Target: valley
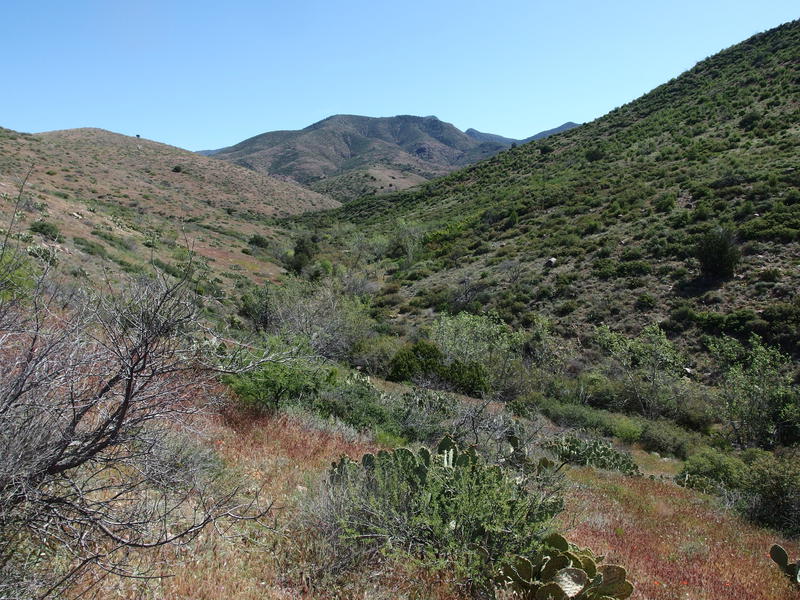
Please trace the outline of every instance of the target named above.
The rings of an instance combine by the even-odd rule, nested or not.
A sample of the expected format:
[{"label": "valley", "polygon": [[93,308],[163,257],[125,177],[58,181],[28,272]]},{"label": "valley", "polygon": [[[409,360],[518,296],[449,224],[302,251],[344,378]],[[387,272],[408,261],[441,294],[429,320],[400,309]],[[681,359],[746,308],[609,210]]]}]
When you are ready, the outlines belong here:
[{"label": "valley", "polygon": [[0,526],[0,598],[286,598],[618,600],[800,600],[800,443],[800,23],[792,21],[738,43],[594,121],[560,127],[518,140],[449,125],[435,117],[336,115],[298,131],[269,131],[227,148],[198,153],[97,128],[29,134],[0,128]]}]

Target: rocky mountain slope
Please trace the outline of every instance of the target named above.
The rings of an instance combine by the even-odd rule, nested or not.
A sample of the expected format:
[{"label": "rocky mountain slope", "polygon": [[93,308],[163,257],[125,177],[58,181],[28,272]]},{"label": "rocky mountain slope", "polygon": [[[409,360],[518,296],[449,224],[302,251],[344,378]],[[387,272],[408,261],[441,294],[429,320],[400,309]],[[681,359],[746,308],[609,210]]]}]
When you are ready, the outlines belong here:
[{"label": "rocky mountain slope", "polygon": [[[800,21],[755,36],[700,63],[683,75],[597,120],[546,140],[513,148],[475,165],[400,194],[361,198],[324,217],[353,222],[361,235],[385,236],[390,247],[406,249],[389,252],[391,281],[385,301],[401,320],[418,320],[426,311],[497,310],[506,321],[526,325],[536,312],[552,316],[565,332],[604,322],[634,332],[650,321],[663,322],[671,331],[722,332],[745,336],[754,331],[797,353],[800,331],[800,171]],[[701,277],[694,250],[702,235],[721,227],[731,232],[742,258],[732,278],[716,280]]]},{"label": "rocky mountain slope", "polygon": [[341,200],[348,200],[364,194],[399,191],[489,157],[521,141],[474,131],[465,133],[435,117],[402,116],[377,118],[349,115],[335,115],[298,131],[278,131],[265,133],[248,139],[228,148],[203,152],[216,158],[247,167],[262,173],[289,178]]},{"label": "rocky mountain slope", "polygon": [[281,270],[275,265],[256,256],[247,242],[254,234],[269,235],[264,219],[335,207],[338,202],[290,182],[281,181],[244,168],[156,142],[95,129],[57,131],[31,135],[0,128],[0,214],[3,229],[9,226],[22,181],[27,177],[12,229],[30,254],[48,253],[55,260],[72,266],[76,277],[95,276],[120,270],[135,271],[147,268],[153,262],[162,269],[179,269],[188,245],[194,248],[208,273],[209,287],[228,287],[242,276],[259,281],[276,275]]}]

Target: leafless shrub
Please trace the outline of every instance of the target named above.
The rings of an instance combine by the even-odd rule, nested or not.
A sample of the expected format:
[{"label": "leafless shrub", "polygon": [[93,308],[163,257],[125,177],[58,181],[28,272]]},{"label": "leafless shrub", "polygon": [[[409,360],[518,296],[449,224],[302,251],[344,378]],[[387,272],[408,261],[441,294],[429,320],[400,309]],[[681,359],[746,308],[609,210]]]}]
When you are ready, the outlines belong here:
[{"label": "leafless shrub", "polygon": [[258,326],[269,332],[281,335],[285,338],[306,346],[315,355],[333,359],[346,359],[353,346],[369,334],[369,318],[366,307],[358,297],[346,293],[341,283],[331,278],[314,283],[291,279],[281,286],[269,285],[258,291],[248,310],[249,315]]},{"label": "leafless shrub", "polygon": [[[186,430],[192,415],[219,401],[215,373],[247,368],[258,362],[286,358],[272,355],[252,357],[250,366],[239,362],[243,348],[225,353],[224,365],[216,353],[220,343],[208,344],[186,281],[139,278],[114,293],[61,290],[44,278],[31,279],[20,275],[21,261],[0,260],[0,598],[42,598],[58,595],[79,577],[91,583],[82,591],[92,590],[90,572],[141,577],[154,576],[137,551],[169,544],[185,544],[207,526],[225,519],[259,519],[268,509],[253,491],[245,493],[228,481],[211,453],[189,444]],[[13,257],[7,238],[0,256]]]}]

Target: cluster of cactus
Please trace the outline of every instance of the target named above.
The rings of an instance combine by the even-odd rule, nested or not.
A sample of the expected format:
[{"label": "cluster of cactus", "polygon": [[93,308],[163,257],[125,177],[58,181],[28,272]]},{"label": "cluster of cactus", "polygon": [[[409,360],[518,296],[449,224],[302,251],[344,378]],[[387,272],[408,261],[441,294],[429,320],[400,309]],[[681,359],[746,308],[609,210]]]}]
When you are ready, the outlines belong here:
[{"label": "cluster of cactus", "polygon": [[[428,476],[428,471],[432,463],[437,462],[444,467],[452,469],[475,465],[478,461],[478,455],[474,448],[460,449],[451,436],[445,436],[436,448],[435,454],[423,446],[415,453],[407,448],[396,448],[392,451],[382,450],[376,454],[366,453],[361,458],[361,467],[368,472],[373,471],[376,465],[389,466],[394,467],[394,471],[402,473],[407,481],[415,488],[424,486]],[[335,481],[346,476],[349,469],[358,468],[359,464],[345,456],[332,464],[330,472],[331,479]]]},{"label": "cluster of cactus", "polygon": [[571,463],[618,471],[628,475],[641,475],[639,468],[628,453],[618,450],[611,443],[598,439],[584,439],[576,435],[564,435],[547,441],[544,446],[562,460]]},{"label": "cluster of cactus", "polygon": [[782,546],[776,544],[771,547],[770,556],[773,560],[790,579],[794,584],[800,586],[800,559],[790,564],[788,554]]},{"label": "cluster of cactus", "polygon": [[[538,481],[556,469],[555,462],[546,458],[531,460],[517,436],[509,434],[506,439],[511,451],[499,464],[488,464],[480,458],[474,447],[463,449],[449,436],[444,437],[433,451],[424,448],[414,451],[404,448],[365,454],[359,463],[345,457],[333,463],[329,476],[331,488],[336,494],[350,494],[350,501],[337,503],[343,539],[367,540],[372,544],[385,539],[419,556],[446,557],[468,573],[474,585],[487,590],[502,586],[529,600],[623,600],[631,594],[633,586],[625,580],[625,569],[612,565],[597,566],[602,558],[568,543],[562,536],[554,534],[537,544],[562,505],[560,497],[527,485]],[[402,529],[386,534],[394,522],[402,523]]]},{"label": "cluster of cactus", "polygon": [[500,584],[513,590],[523,600],[624,600],[632,594],[634,587],[626,578],[626,572],[623,567],[616,565],[598,565],[603,557],[594,555],[588,550],[579,548],[569,543],[561,535],[553,534],[545,540],[545,547],[532,557],[514,556],[501,568],[498,578]]}]

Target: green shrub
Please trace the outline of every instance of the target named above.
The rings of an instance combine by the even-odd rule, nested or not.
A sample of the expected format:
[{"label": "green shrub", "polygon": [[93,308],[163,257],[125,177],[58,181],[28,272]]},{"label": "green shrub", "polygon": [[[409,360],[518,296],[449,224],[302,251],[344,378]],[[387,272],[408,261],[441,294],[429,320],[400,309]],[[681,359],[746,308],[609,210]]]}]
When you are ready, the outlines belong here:
[{"label": "green shrub", "polygon": [[753,447],[770,448],[777,444],[792,445],[800,442],[800,386],[794,384],[792,360],[774,348],[764,345],[758,336],[753,335],[746,346],[731,338],[725,337],[708,341],[708,345],[720,363],[723,371],[719,397],[720,416],[728,428],[727,432],[733,442],[741,448]]},{"label": "green shrub", "polygon": [[53,223],[41,220],[32,223],[29,228],[31,232],[37,233],[51,240],[59,242],[63,240],[58,227]]},{"label": "green shrub", "polygon": [[402,437],[408,440],[430,443],[440,438],[446,433],[446,429],[456,412],[458,402],[447,394],[420,388],[415,388],[397,397],[392,397],[391,410],[392,419],[397,424],[396,429]]},{"label": "green shrub", "polygon": [[91,234],[100,238],[107,242],[119,250],[125,251],[134,250],[135,244],[130,240],[126,240],[108,231],[100,229],[93,229]]},{"label": "green shrub", "polygon": [[472,389],[478,391],[488,391],[489,387],[499,391],[506,388],[517,367],[517,360],[520,356],[525,337],[522,332],[515,331],[495,314],[486,314],[476,315],[462,312],[454,316],[443,315],[436,319],[430,330],[430,339],[442,351],[444,360],[448,364],[461,363],[450,375],[451,382],[463,381],[462,389]]},{"label": "green shrub", "polygon": [[683,469],[675,478],[678,484],[708,492],[725,495],[739,511],[755,522],[776,528],[791,536],[800,535],[800,462],[795,455],[777,456],[769,452],[757,449],[749,449],[737,455],[728,454],[712,449],[703,449],[690,457]]},{"label": "green shrub", "polygon": [[424,340],[420,340],[414,344],[405,346],[398,351],[389,363],[388,379],[392,381],[411,381],[417,374],[431,372],[435,372],[442,364],[444,356],[435,344]]},{"label": "green shrub", "polygon": [[258,234],[254,234],[248,241],[248,244],[260,248],[268,248],[270,243],[269,239],[262,235]]},{"label": "green shrub", "polygon": [[657,302],[654,296],[647,293],[644,293],[638,297],[635,303],[636,308],[643,310],[650,310],[656,307]]},{"label": "green shrub", "polygon": [[585,154],[586,159],[590,162],[598,161],[604,159],[606,155],[605,151],[601,148],[593,148],[586,151]]},{"label": "green shrub", "polygon": [[686,431],[668,419],[654,420],[612,412],[582,404],[566,403],[540,396],[530,396],[516,400],[513,407],[516,414],[528,414],[537,410],[561,426],[586,428],[597,432],[605,436],[613,436],[628,444],[640,442],[646,449],[685,458],[708,443],[708,438],[698,433]]},{"label": "green shrub", "polygon": [[472,395],[481,395],[490,390],[490,378],[484,366],[476,362],[462,362],[458,360],[446,361],[443,352],[433,343],[424,339],[400,349],[389,364],[388,379],[392,381],[409,381],[423,383],[431,387],[451,387],[456,391]]},{"label": "green shrub", "polygon": [[[584,405],[561,403],[548,399],[539,399],[535,406],[546,416],[562,426],[581,427],[594,430],[603,435],[617,437],[626,443],[633,443],[639,441],[645,426],[646,420],[593,408]],[[516,405],[516,411],[522,405],[519,401]]]},{"label": "green shrub", "polygon": [[404,344],[398,336],[380,335],[359,340],[351,351],[351,364],[363,368],[366,373],[383,377],[388,375],[392,359],[396,356]]},{"label": "green shrub", "polygon": [[703,235],[697,240],[694,251],[694,255],[700,263],[701,273],[705,276],[712,278],[728,278],[732,276],[741,258],[741,252],[736,242],[734,231],[726,227],[717,227]]},{"label": "green shrub", "polygon": [[652,271],[652,267],[648,262],[640,260],[631,260],[633,261],[619,263],[616,268],[616,275],[619,277],[631,277],[649,275]]},{"label": "green shrub", "polygon": [[87,254],[97,256],[104,258],[108,258],[108,253],[105,246],[97,242],[80,237],[74,237],[73,241],[79,249]]},{"label": "green shrub", "polygon": [[475,396],[481,396],[490,391],[491,387],[489,372],[483,365],[477,362],[462,363],[456,360],[449,364],[444,366],[437,371],[444,381],[451,384],[456,391]]},{"label": "green shrub", "polygon": [[738,488],[742,486],[744,476],[747,466],[742,460],[730,454],[711,448],[704,448],[688,458],[681,472],[676,476],[676,480],[684,485],[705,491],[711,491],[720,486],[728,488]]},{"label": "green shrub", "polygon": [[659,420],[655,421],[648,421],[641,434],[640,441],[645,449],[668,454],[684,459],[688,458],[690,454],[702,444],[702,440],[697,435],[686,431],[667,420]]},{"label": "green shrub", "polygon": [[229,378],[228,383],[240,399],[246,404],[256,408],[276,410],[285,404],[302,404],[317,396],[325,384],[333,382],[335,378],[335,371],[321,368],[313,364],[299,361],[280,363],[267,363],[258,370]]},{"label": "green shrub", "polygon": [[450,567],[458,575],[481,587],[491,586],[491,572],[486,567],[487,557],[492,562],[510,554],[532,554],[540,548],[554,516],[562,510],[563,504],[553,482],[552,462],[544,460],[528,469],[524,475],[487,463],[478,456],[474,448],[463,451],[448,437],[444,437],[433,454],[424,447],[415,453],[405,448],[365,455],[359,464],[345,457],[333,465],[321,500],[311,515],[329,535],[335,549],[343,556],[383,553],[410,555],[430,567]]},{"label": "green shrub", "polygon": [[372,386],[366,377],[356,374],[350,374],[343,379],[324,386],[316,396],[309,397],[304,405],[314,412],[324,417],[337,419],[361,431],[382,432],[397,435],[403,434],[393,412],[391,399]]},{"label": "green shrub", "polygon": [[659,197],[654,203],[654,207],[658,212],[663,213],[667,213],[671,212],[674,208],[676,203],[676,197],[674,193],[668,193]]},{"label": "green shrub", "polygon": [[596,327],[594,339],[598,346],[608,354],[611,363],[608,369],[624,383],[622,398],[618,406],[626,411],[637,412],[647,417],[671,416],[677,402],[677,383],[682,373],[683,358],[680,352],[657,324],[651,324],[644,328],[638,337],[633,338],[612,331],[606,326]]},{"label": "green shrub", "polygon": [[748,517],[758,522],[780,529],[790,536],[800,535],[800,461],[797,456],[777,457],[768,453],[762,453],[749,466],[745,473],[743,484],[740,489],[746,494],[743,510]]},{"label": "green shrub", "polygon": [[306,266],[310,264],[319,251],[319,247],[315,240],[310,236],[301,236],[296,241],[291,256],[288,257],[286,262],[289,269],[296,274],[301,274]]}]

